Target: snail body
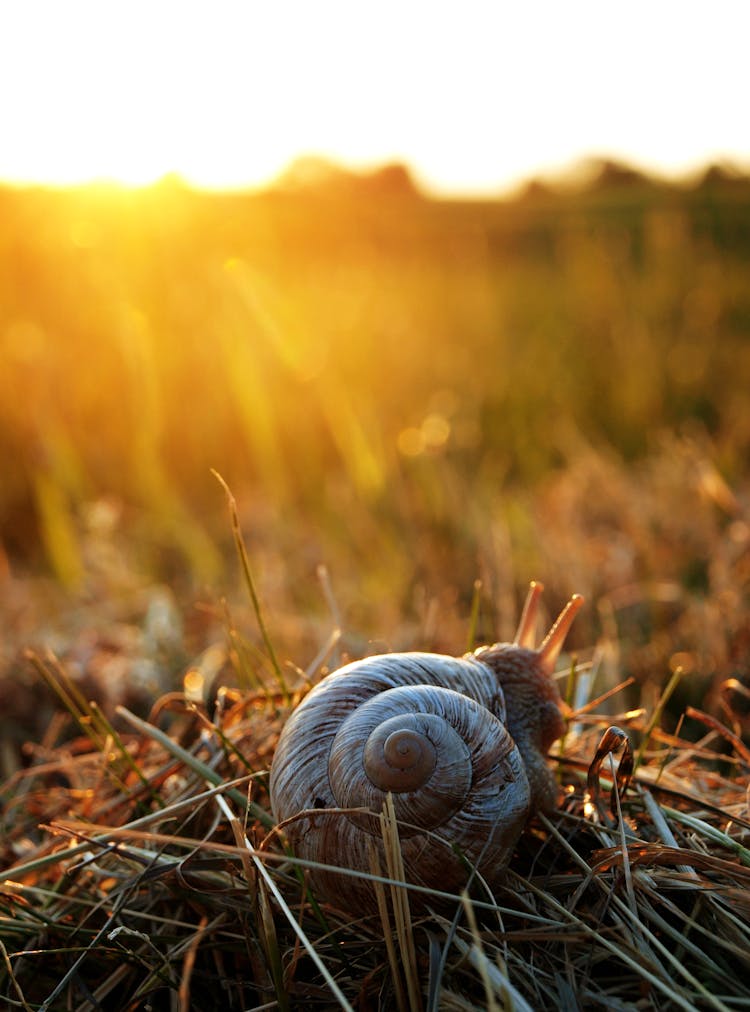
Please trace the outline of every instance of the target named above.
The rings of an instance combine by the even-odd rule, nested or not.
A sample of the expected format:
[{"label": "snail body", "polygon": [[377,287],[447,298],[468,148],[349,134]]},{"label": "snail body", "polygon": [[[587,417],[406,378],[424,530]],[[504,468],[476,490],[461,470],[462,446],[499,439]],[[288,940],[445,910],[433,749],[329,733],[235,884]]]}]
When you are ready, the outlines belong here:
[{"label": "snail body", "polygon": [[370,872],[374,852],[384,868],[380,814],[389,793],[393,800],[406,878],[408,882],[451,893],[464,887],[472,866],[492,888],[500,883],[515,844],[531,814],[554,807],[557,789],[544,755],[563,730],[557,687],[551,676],[556,658],[582,598],[573,597],[538,650],[531,646],[541,584],[532,584],[515,641],[486,647],[460,658],[421,652],[383,654],[353,662],[324,678],[294,711],[282,731],[271,768],[270,790],[273,812],[298,858],[321,863],[310,875],[316,896],[356,910],[372,909],[375,896],[367,879],[343,875],[336,868]]}]

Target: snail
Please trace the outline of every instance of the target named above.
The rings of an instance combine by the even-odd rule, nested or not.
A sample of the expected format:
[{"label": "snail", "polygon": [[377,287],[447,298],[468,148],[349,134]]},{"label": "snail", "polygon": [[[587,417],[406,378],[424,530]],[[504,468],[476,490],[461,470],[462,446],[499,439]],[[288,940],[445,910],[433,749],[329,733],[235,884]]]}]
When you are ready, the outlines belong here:
[{"label": "snail", "polygon": [[423,652],[387,653],[352,662],[322,679],[295,709],[282,730],[269,775],[272,812],[297,858],[320,863],[309,873],[315,896],[358,912],[374,909],[375,895],[368,879],[339,873],[337,867],[370,873],[373,852],[380,856],[380,868],[385,868],[380,813],[391,793],[407,882],[452,894],[463,889],[473,867],[492,890],[500,885],[514,848],[529,818],[537,811],[555,808],[557,785],[546,761],[546,752],[563,731],[559,692],[552,677],[555,662],[583,598],[574,594],[539,647],[534,649],[534,631],[542,585],[532,582],[514,641],[486,646],[459,658]]}]

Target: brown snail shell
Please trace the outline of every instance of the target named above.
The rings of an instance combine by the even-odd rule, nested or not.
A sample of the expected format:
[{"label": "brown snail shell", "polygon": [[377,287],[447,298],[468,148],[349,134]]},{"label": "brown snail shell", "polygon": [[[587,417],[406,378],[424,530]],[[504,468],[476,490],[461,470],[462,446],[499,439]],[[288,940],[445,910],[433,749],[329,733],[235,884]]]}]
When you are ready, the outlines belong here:
[{"label": "brown snail shell", "polygon": [[473,866],[491,887],[498,885],[526,821],[535,810],[553,808],[558,791],[544,755],[563,730],[558,691],[551,677],[557,655],[582,599],[573,597],[538,650],[530,647],[541,585],[532,584],[514,643],[484,647],[462,658],[420,652],[385,654],[353,662],[323,679],[305,698],[284,726],[271,768],[270,790],[273,812],[297,858],[321,863],[310,875],[317,896],[356,911],[373,909],[374,895],[368,880],[340,874],[336,867],[370,872],[373,849],[383,859],[380,814],[389,793],[393,799],[406,877],[409,882],[446,892],[461,891]]}]

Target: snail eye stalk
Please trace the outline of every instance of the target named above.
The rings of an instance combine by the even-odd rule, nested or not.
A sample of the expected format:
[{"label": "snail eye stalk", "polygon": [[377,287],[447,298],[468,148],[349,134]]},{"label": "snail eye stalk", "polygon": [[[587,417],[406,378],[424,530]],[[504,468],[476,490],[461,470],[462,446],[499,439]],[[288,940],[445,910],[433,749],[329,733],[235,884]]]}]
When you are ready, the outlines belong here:
[{"label": "snail eye stalk", "polygon": [[518,628],[513,642],[519,646],[530,649],[534,648],[534,635],[540,597],[544,589],[543,583],[532,581],[526,598]]},{"label": "snail eye stalk", "polygon": [[551,628],[538,650],[541,664],[546,671],[551,674],[570,628],[578,612],[584,603],[584,599],[581,595],[575,594],[566,605]]}]

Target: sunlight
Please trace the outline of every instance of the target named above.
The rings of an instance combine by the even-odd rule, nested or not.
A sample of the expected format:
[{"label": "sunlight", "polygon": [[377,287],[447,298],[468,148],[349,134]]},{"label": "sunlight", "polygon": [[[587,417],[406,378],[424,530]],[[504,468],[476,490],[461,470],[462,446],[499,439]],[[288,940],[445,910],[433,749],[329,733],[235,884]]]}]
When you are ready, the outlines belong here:
[{"label": "sunlight", "polygon": [[[14,91],[21,99],[3,112],[5,136],[18,139],[4,148],[0,174],[12,180],[48,181],[65,184],[105,179],[132,185],[147,184],[174,170],[207,185],[232,185],[232,135],[245,135],[249,123],[234,119],[237,83],[227,78],[227,66],[239,66],[239,53],[213,50],[205,44],[202,20],[164,4],[149,10],[148,23],[120,8],[120,17],[112,17],[113,6],[77,4],[47,13],[48,30],[42,37],[25,7],[14,11],[12,28],[18,42]],[[278,158],[258,147],[249,158],[247,148],[242,150],[241,181],[255,183],[277,170]],[[33,49],[36,59],[31,65],[19,57],[27,49]]]},{"label": "sunlight", "polygon": [[[734,99],[743,93],[743,33],[730,27],[743,16],[737,2],[725,1],[709,26],[702,15],[668,1],[654,9],[636,2],[621,24],[589,0],[574,8],[540,1],[514,9],[469,0],[460,16],[418,1],[410,6],[327,3],[311,6],[286,1],[264,6],[219,0],[210,10],[171,3],[98,4],[73,0],[66,5],[8,4],[0,13],[0,88],[14,99],[1,109],[0,179],[68,184],[104,178],[131,184],[147,183],[173,171],[200,187],[240,187],[269,181],[299,155],[319,153],[356,169],[395,160],[408,161],[421,179],[436,190],[488,192],[593,154],[626,158],[646,168],[681,172],[723,155],[750,161],[750,149]],[[709,36],[721,26],[721,46],[712,47]],[[680,24],[680,46],[672,45],[674,23]],[[701,52],[701,75],[694,73],[696,53]],[[618,46],[608,44],[615,28]]]}]

